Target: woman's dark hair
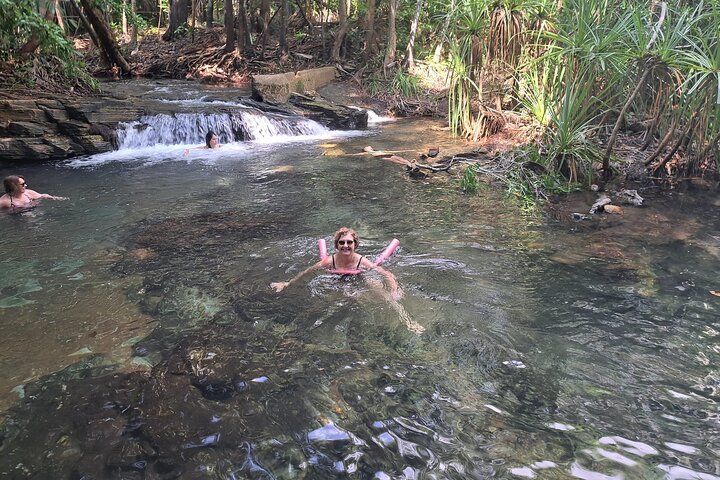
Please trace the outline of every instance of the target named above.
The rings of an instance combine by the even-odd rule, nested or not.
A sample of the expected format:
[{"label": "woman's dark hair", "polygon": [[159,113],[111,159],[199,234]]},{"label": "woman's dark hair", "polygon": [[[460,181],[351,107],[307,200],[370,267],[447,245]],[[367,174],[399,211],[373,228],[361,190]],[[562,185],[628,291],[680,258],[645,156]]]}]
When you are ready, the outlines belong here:
[{"label": "woman's dark hair", "polygon": [[209,131],[208,131],[205,137],[206,145],[207,148],[212,148],[210,144],[210,142],[213,136],[215,136],[215,133],[211,130]]},{"label": "woman's dark hair", "polygon": [[5,190],[6,193],[11,196],[16,196],[20,194],[20,185],[21,181],[24,182],[24,177],[12,175],[11,176],[5,177],[3,181]]}]

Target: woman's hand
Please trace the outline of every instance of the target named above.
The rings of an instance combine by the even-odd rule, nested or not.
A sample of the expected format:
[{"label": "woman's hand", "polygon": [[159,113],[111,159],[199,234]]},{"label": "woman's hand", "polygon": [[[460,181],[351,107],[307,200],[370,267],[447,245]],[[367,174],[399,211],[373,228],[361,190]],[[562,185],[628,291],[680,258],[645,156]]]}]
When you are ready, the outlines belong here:
[{"label": "woman's hand", "polygon": [[56,196],[51,196],[50,198],[53,200],[59,201],[63,201],[68,200],[68,197]]},{"label": "woman's hand", "polygon": [[404,293],[402,289],[399,287],[397,287],[392,289],[390,293],[392,298],[397,301],[402,299],[404,297]]},{"label": "woman's hand", "polygon": [[290,284],[290,282],[274,282],[270,284],[270,287],[274,289],[275,291],[279,293],[280,292]]}]

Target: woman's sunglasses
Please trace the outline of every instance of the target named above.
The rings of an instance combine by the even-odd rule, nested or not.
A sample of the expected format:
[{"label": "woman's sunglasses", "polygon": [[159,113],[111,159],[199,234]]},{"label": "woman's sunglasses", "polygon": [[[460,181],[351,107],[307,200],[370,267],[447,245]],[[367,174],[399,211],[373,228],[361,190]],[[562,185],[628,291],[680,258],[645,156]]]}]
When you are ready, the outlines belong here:
[{"label": "woman's sunglasses", "polygon": [[338,240],[338,244],[341,245],[352,245],[354,242],[354,240]]}]

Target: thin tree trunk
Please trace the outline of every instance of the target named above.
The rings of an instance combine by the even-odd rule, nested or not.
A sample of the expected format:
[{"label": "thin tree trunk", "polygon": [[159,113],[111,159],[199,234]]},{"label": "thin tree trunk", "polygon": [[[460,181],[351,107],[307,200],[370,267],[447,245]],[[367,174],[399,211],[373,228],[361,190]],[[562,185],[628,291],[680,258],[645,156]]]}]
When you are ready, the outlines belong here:
[{"label": "thin tree trunk", "polygon": [[414,58],[413,53],[415,37],[417,32],[420,16],[423,5],[423,0],[417,0],[416,7],[415,15],[413,20],[411,26],[408,43],[406,49],[406,56],[405,54],[404,64],[406,68],[414,68]]},{"label": "thin tree trunk", "polygon": [[235,34],[233,2],[232,0],[224,0],[224,25],[226,37],[225,50],[226,54],[232,52],[235,48]]},{"label": "thin tree trunk", "polygon": [[698,157],[701,161],[709,156],[712,149],[713,148],[720,142],[720,132],[718,132],[718,133],[714,138],[702,151]]},{"label": "thin tree trunk", "polygon": [[251,52],[252,42],[249,29],[249,24],[245,2],[245,0],[238,0],[238,21],[240,30],[238,33],[238,49],[243,55],[247,55]]},{"label": "thin tree trunk", "polygon": [[287,40],[287,29],[289,17],[289,4],[288,0],[281,0],[280,10],[281,10],[279,39],[280,47],[280,52],[281,56],[286,56],[289,52],[289,48]]},{"label": "thin tree trunk", "polygon": [[132,69],[122,55],[112,34],[104,19],[98,10],[91,4],[91,0],[80,0],[89,22],[91,23],[97,35],[101,45],[102,50],[104,50],[110,61],[119,68],[123,75],[129,75]]},{"label": "thin tree trunk", "polygon": [[395,61],[397,43],[396,24],[397,4],[397,0],[389,0],[388,25],[387,46],[383,66],[384,75],[387,76],[386,69],[392,65]]},{"label": "thin tree trunk", "polygon": [[[135,21],[131,26],[131,36],[130,41],[131,51],[135,51],[137,49],[138,41],[138,27]],[[137,9],[137,0],[131,0],[130,4],[132,13],[135,13]]]},{"label": "thin tree trunk", "polygon": [[128,42],[129,38],[128,21],[126,12],[128,0],[122,0],[121,15],[122,37],[124,42]]},{"label": "thin tree trunk", "polygon": [[268,33],[270,18],[270,0],[261,0],[260,11],[260,16],[262,28],[261,49],[260,57],[264,60],[267,43]]},{"label": "thin tree trunk", "polygon": [[695,120],[698,112],[696,110],[690,119],[686,128],[671,150],[665,156],[658,166],[653,170],[653,174],[657,175],[659,171],[663,169],[667,163],[671,160],[680,147],[686,140],[686,138],[689,134],[695,124]]},{"label": "thin tree trunk", "polygon": [[609,174],[610,168],[609,161],[616,138],[627,111],[642,87],[652,70],[651,66],[646,64],[645,69],[639,79],[633,91],[628,97],[619,114],[604,153],[602,170],[604,171],[605,175]]},{"label": "thin tree trunk", "polygon": [[327,58],[326,29],[329,17],[329,10],[326,6],[325,2],[319,0],[321,10],[324,14],[321,20],[321,42],[322,58]]},{"label": "thin tree trunk", "polygon": [[197,0],[191,0],[190,26],[191,28],[191,40],[194,44],[195,40],[195,32],[197,12]]},{"label": "thin tree trunk", "polygon": [[56,19],[57,22],[62,31],[64,32],[66,31],[65,24],[62,13],[62,10],[60,6],[60,0],[54,0],[53,3],[54,7],[54,11]]},{"label": "thin tree trunk", "polygon": [[206,27],[210,29],[213,25],[214,9],[214,1],[212,0],[208,0],[207,2],[206,15]]},{"label": "thin tree trunk", "polygon": [[170,0],[169,4],[170,8],[169,25],[162,37],[164,40],[169,41],[173,39],[176,29],[183,24],[187,23],[189,14],[188,9],[188,0]]},{"label": "thin tree trunk", "polygon": [[648,166],[660,155],[671,139],[674,134],[677,124],[675,120],[661,141],[658,145],[654,152],[644,161],[644,165]]},{"label": "thin tree trunk", "polygon": [[365,39],[364,52],[365,60],[369,61],[374,52],[375,20],[375,14],[376,4],[375,0],[367,0],[367,11],[366,26]]},{"label": "thin tree trunk", "polygon": [[338,7],[338,13],[339,27],[335,39],[331,53],[331,59],[335,62],[340,62],[340,52],[349,28],[347,10],[348,4],[347,0],[339,0]]},{"label": "thin tree trunk", "polygon": [[101,46],[100,41],[92,26],[85,15],[76,2],[76,0],[68,0],[68,2],[71,7],[73,11],[78,17],[83,26],[88,33],[91,39],[93,44],[100,50],[102,58],[106,62],[106,66],[109,68],[111,66],[111,62],[106,53]]},{"label": "thin tree trunk", "polygon": [[433,60],[436,63],[440,62],[442,50],[443,45],[447,39],[447,34],[449,27],[450,21],[454,13],[455,8],[456,0],[451,0],[449,11],[446,16],[444,21],[442,30],[438,40],[438,43],[435,49]]},{"label": "thin tree trunk", "polygon": [[305,12],[305,9],[302,4],[299,0],[295,2],[298,8],[298,11],[302,17],[306,24],[310,29],[311,34],[313,33],[312,30],[313,24],[307,16]]}]

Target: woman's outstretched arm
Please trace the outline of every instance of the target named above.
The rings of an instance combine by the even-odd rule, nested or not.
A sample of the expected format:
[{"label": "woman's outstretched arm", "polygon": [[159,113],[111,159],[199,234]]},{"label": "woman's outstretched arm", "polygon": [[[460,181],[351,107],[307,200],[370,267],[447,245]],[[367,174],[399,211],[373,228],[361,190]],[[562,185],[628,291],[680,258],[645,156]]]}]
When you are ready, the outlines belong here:
[{"label": "woman's outstretched arm", "polygon": [[307,268],[293,277],[293,278],[288,281],[278,282],[274,282],[270,284],[270,287],[274,289],[276,292],[280,292],[287,287],[293,283],[299,280],[304,276],[309,273],[323,268],[327,268],[332,260],[331,256],[326,258]]}]

